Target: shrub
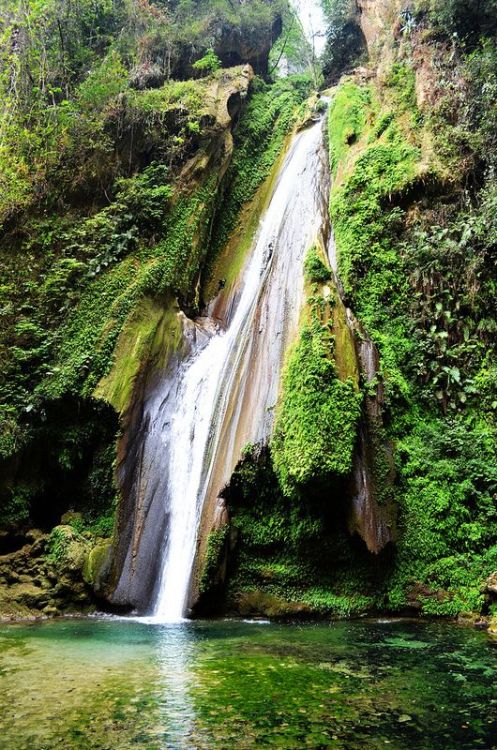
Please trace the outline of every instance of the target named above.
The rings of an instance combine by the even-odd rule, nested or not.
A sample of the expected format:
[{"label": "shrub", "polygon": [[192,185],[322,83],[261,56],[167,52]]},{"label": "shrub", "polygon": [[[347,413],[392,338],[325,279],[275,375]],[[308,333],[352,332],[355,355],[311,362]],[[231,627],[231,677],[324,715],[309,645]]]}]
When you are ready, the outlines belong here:
[{"label": "shrub", "polygon": [[195,62],[192,66],[194,70],[202,73],[211,74],[217,70],[221,67],[221,62],[219,58],[216,54],[213,49],[209,49],[204,56]]}]

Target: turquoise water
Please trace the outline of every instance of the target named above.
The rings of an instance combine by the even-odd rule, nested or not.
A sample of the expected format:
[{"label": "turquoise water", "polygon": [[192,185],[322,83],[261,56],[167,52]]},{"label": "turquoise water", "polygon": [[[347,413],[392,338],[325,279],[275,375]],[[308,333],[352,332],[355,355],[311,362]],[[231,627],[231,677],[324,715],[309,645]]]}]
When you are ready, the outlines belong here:
[{"label": "turquoise water", "polygon": [[406,621],[362,621],[301,625],[257,624],[234,621],[200,622],[174,626],[153,625],[135,621],[86,619],[0,626],[0,747],[4,750],[97,750],[194,750],[246,748],[338,748],[342,750],[371,750],[379,748],[429,750],[497,749],[497,643],[485,634],[446,623],[426,623]]}]

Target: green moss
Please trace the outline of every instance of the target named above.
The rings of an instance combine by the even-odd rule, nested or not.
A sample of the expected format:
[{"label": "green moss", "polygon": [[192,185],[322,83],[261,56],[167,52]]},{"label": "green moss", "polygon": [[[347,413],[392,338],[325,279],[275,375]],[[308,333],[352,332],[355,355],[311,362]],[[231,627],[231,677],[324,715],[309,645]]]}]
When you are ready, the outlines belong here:
[{"label": "green moss", "polygon": [[349,381],[354,384],[355,391],[359,390],[360,382],[359,363],[357,355],[355,334],[351,329],[346,309],[336,290],[334,290],[334,302],[332,319],[333,327],[334,342],[333,353],[336,372],[339,378],[343,382]]},{"label": "green moss", "polygon": [[[387,110],[381,111],[379,93],[373,94],[369,85],[361,98],[352,84],[346,83],[336,93],[334,106],[330,109],[329,122],[331,163],[336,166],[337,178],[332,188],[330,203],[330,213],[334,228],[340,277],[355,313],[378,345],[382,356],[383,373],[387,378],[387,395],[407,397],[409,385],[400,365],[409,357],[412,347],[405,301],[409,296],[409,278],[401,255],[394,246],[406,214],[399,204],[415,185],[422,167],[422,157],[417,135],[413,135],[411,117],[405,118],[395,107],[395,89],[387,94]],[[349,110],[347,102],[350,89],[353,93],[353,123],[359,118],[355,110],[359,104],[362,108],[361,122],[376,124],[376,130],[368,126],[353,145],[347,147],[337,134],[345,132]],[[394,76],[392,86],[399,84]],[[402,74],[411,78],[411,72]]]},{"label": "green moss", "polygon": [[92,548],[85,560],[83,571],[83,579],[89,585],[98,587],[102,577],[105,573],[110,557],[112,546],[112,542],[103,542]]},{"label": "green moss", "polygon": [[255,451],[247,454],[236,470],[228,491],[228,507],[233,532],[238,540],[235,552],[231,560],[228,587],[228,604],[232,609],[249,614],[306,615],[313,614],[343,616],[360,613],[384,606],[388,579],[392,561],[388,553],[371,556],[364,545],[349,536],[343,504],[343,486],[338,483],[329,482],[324,489],[308,487],[306,492],[288,497],[283,495],[268,452]]},{"label": "green moss", "polygon": [[494,499],[497,486],[496,457],[494,435],[483,423],[474,423],[466,418],[446,419],[428,418],[427,414],[399,444],[399,464],[402,468],[402,491],[399,495],[403,526],[399,544],[398,564],[392,580],[392,602],[406,602],[406,595],[416,582],[422,581],[429,590],[447,592],[441,601],[421,595],[422,609],[427,614],[454,615],[461,611],[480,611],[483,602],[482,583],[497,566],[497,512]]},{"label": "green moss", "polygon": [[287,356],[282,379],[282,395],[278,406],[271,451],[276,471],[284,491],[288,494],[309,482],[322,480],[331,475],[346,475],[350,472],[360,410],[361,395],[357,391],[357,380],[342,368],[343,380],[335,360],[335,325],[333,317],[333,308],[337,300],[336,292],[332,293],[330,287],[320,287],[318,282],[330,277],[330,273],[316,249],[311,249],[305,264],[309,291],[306,309],[298,340]]},{"label": "green moss", "polygon": [[151,363],[158,367],[166,363],[169,355],[179,346],[181,339],[181,327],[177,314],[177,307],[173,304],[167,309],[152,300],[145,298],[131,313],[122,330],[115,349],[112,368],[109,374],[101,380],[95,391],[95,396],[102,398],[112,404],[118,413],[123,413],[130,403],[134,385],[137,377],[146,362]]},{"label": "green moss", "polygon": [[335,90],[329,112],[329,136],[330,162],[333,174],[336,175],[338,168],[343,162],[346,155],[368,128],[368,124],[372,113],[371,111],[373,92],[372,88],[359,86],[350,81],[346,80]]},{"label": "green moss", "polygon": [[323,284],[331,280],[332,274],[330,267],[324,260],[316,247],[312,247],[307,254],[304,263],[304,273],[307,281],[313,284]]},{"label": "green moss", "polygon": [[407,143],[398,129],[391,124],[389,131],[392,137],[388,143],[376,143],[366,148],[357,159],[350,175],[345,178],[343,184],[336,186],[332,193],[330,208],[337,243],[340,274],[347,291],[351,291],[358,276],[367,273],[374,263],[382,264],[396,260],[389,257],[392,222],[400,217],[394,212],[384,212],[384,202],[392,201],[395,194],[400,195],[412,184],[417,173],[417,162],[419,158],[419,150]]},{"label": "green moss", "polygon": [[201,595],[212,589],[217,583],[217,577],[226,552],[226,544],[228,536],[229,527],[226,525],[219,529],[214,529],[209,533],[207,541],[207,546],[203,563],[203,570],[200,579],[199,593]]},{"label": "green moss", "polygon": [[388,71],[385,80],[385,84],[392,99],[395,106],[395,112],[397,117],[405,112],[412,113],[416,118],[420,115],[417,111],[416,89],[415,87],[416,83],[415,72],[412,66],[404,62],[395,62]]},{"label": "green moss", "polygon": [[[382,445],[388,437],[396,443],[397,484],[395,492],[400,512],[400,530],[396,562],[383,581],[384,604],[394,611],[413,606],[426,615],[454,615],[462,611],[480,611],[483,603],[482,583],[496,565],[497,520],[491,498],[495,495],[495,424],[490,407],[495,338],[486,310],[495,306],[495,288],[487,258],[495,239],[492,190],[488,185],[470,209],[448,208],[444,198],[418,199],[427,179],[438,185],[436,158],[424,149],[431,136],[424,120],[417,112],[412,68],[400,62],[387,71],[383,85],[371,99],[380,105],[365,104],[361,122],[374,123],[374,128],[364,127],[358,140],[348,146],[336,135],[346,132],[348,85],[340,88],[329,116],[331,156],[337,179],[333,187],[330,206],[338,252],[339,271],[355,313],[381,351],[381,375],[386,388],[387,429],[372,425],[373,442]],[[380,501],[390,469],[381,451],[375,450],[375,477]],[[458,165],[463,165],[467,155],[456,146]],[[471,269],[478,268],[478,282]]]},{"label": "green moss", "polygon": [[[212,197],[216,176],[207,179],[207,183],[189,195],[180,196],[167,217],[161,242],[150,247],[143,247],[105,272],[89,284],[78,305],[60,332],[61,339],[56,352],[56,364],[49,379],[45,380],[39,387],[40,396],[53,398],[66,391],[79,390],[90,396],[101,378],[109,373],[116,344],[126,322],[142,304],[147,305],[152,295],[161,296],[174,290],[185,295],[191,294],[192,281],[198,273],[205,246],[201,243],[208,229],[213,206]],[[118,396],[118,402],[123,404],[123,399]]]},{"label": "green moss", "polygon": [[[0,293],[6,314],[0,341],[5,363],[5,379],[0,384],[0,449],[5,456],[29,441],[28,418],[21,426],[20,413],[42,411],[44,401],[76,393],[90,397],[100,380],[109,374],[116,344],[125,325],[138,326],[136,308],[176,294],[194,307],[198,302],[196,283],[207,254],[224,155],[210,146],[219,136],[216,130],[199,146],[200,120],[210,122],[218,117],[224,125],[227,116],[223,99],[240,80],[246,83],[241,68],[223,72],[206,81],[166,82],[160,89],[116,91],[117,83],[104,66],[110,65],[118,78],[123,65],[112,55],[87,80],[79,93],[78,105],[85,109],[84,116],[75,119],[92,129],[96,116],[103,128],[91,135],[109,151],[93,171],[80,153],[76,159],[80,172],[69,176],[78,187],[66,187],[61,199],[56,199],[64,178],[61,167],[50,186],[53,210],[34,211],[22,218],[20,237],[3,237],[0,252],[5,269]],[[127,400],[136,367],[127,357],[130,372],[125,371],[110,396],[121,409]],[[180,181],[175,176],[192,151],[196,153],[196,171]],[[84,192],[71,207],[71,191],[90,190],[94,179],[100,184],[88,198]],[[110,174],[102,172],[111,152],[115,162]],[[15,263],[19,253],[29,261],[22,264]],[[80,131],[77,142],[89,141]],[[120,122],[116,133],[114,117]]]},{"label": "green moss", "polygon": [[57,526],[52,529],[48,540],[46,560],[60,570],[78,571],[82,571],[87,550],[88,542],[70,526]]}]

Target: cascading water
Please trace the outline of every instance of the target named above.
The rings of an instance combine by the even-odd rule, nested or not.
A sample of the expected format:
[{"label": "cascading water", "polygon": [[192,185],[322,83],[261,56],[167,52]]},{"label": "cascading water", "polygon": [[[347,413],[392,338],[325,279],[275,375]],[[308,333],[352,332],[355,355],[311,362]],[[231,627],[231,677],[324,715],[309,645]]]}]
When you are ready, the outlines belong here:
[{"label": "cascading water", "polygon": [[[181,342],[168,356],[164,366],[147,368],[135,385],[136,394],[119,448],[118,475],[122,498],[118,520],[117,544],[109,564],[114,580],[110,601],[117,606],[133,605],[139,614],[152,611],[157,620],[177,621],[186,613],[198,594],[197,561],[202,560],[209,531],[225,520],[223,501],[219,497],[248,443],[267,442],[271,433],[285,349],[296,334],[303,292],[303,261],[306,250],[327,227],[327,158],[323,142],[322,125],[316,124],[293,137],[266,212],[234,290],[224,290],[208,308],[206,317],[191,321],[180,311],[172,322],[163,323],[171,328],[166,336],[177,343],[182,328]],[[324,22],[320,0],[292,0],[315,57],[321,50]]]},{"label": "cascading water", "polygon": [[[222,494],[247,444],[267,443],[271,435],[285,351],[296,335],[303,294],[303,262],[307,249],[317,240],[326,248],[335,275],[337,265],[327,212],[329,178],[321,121],[294,136],[240,277],[230,290],[225,290],[210,304],[206,317],[192,321],[178,311],[184,341],[157,380],[144,386],[144,399],[138,402],[138,432],[130,434],[126,442],[123,480],[131,504],[118,538],[127,542],[112,600],[117,605],[132,602],[140,613],[152,611],[155,621],[178,622],[198,599],[198,562],[204,558],[208,533],[226,521]],[[381,379],[377,380],[377,352],[373,344],[350,310],[346,310],[347,325],[356,345],[357,363],[368,383],[376,383],[375,394],[369,394],[361,421],[349,491],[349,531],[361,535],[371,553],[378,553],[395,535],[395,514],[390,501],[377,503],[375,471],[378,457],[394,479],[389,445],[377,439],[383,404]]]},{"label": "cascading water", "polygon": [[171,399],[158,396],[149,405],[148,420],[157,427],[149,433],[144,449],[144,461],[149,467],[152,492],[162,494],[168,529],[162,555],[161,573],[155,596],[154,616],[162,621],[178,621],[187,611],[191,575],[195,557],[200,520],[206,504],[212,504],[230,477],[246,444],[268,440],[271,431],[285,349],[295,335],[303,293],[303,261],[306,251],[316,239],[324,222],[321,187],[323,170],[322,127],[320,122],[295,136],[281,170],[267,211],[262,220],[242,277],[235,308],[223,331],[213,319],[202,319],[195,324],[197,342],[190,357],[181,367]]}]

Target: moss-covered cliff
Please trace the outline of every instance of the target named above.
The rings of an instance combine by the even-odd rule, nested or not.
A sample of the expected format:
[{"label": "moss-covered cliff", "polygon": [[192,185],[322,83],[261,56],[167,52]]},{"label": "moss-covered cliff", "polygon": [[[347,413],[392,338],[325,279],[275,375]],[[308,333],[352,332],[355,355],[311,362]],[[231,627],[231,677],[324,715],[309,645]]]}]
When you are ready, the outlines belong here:
[{"label": "moss-covered cliff", "polygon": [[[396,477],[393,489],[399,516],[398,541],[375,558],[347,533],[358,528],[347,524],[349,490],[339,479],[351,469],[336,463],[337,441],[328,429],[328,389],[334,389],[332,367],[322,384],[311,366],[319,349],[305,321],[300,344],[290,355],[272,456],[247,456],[227,493],[235,546],[227,603],[237,611],[291,614],[297,612],[419,611],[425,614],[492,613],[496,605],[487,581],[497,565],[496,378],[495,154],[497,62],[495,10],[492,3],[418,2],[407,7],[391,0],[362,3],[328,2],[333,24],[331,40],[361,40],[349,46],[349,57],[332,56],[332,75],[349,68],[332,93],[329,118],[329,142],[332,177],[330,208],[344,298],[378,349],[371,377],[361,368],[365,414],[370,394],[381,392],[383,422],[367,440],[370,448],[381,438],[374,460],[377,495],[387,492],[392,503],[392,468],[382,445],[394,447]],[[338,455],[350,460],[345,421],[351,412],[342,402],[331,423],[341,425]],[[302,477],[310,481],[303,493],[286,500],[288,483]],[[318,360],[320,373],[328,367],[322,358]],[[335,336],[326,346],[329,357]]]},{"label": "moss-covered cliff", "polygon": [[[214,3],[207,1],[195,3],[86,3],[44,2],[31,6],[5,2],[1,19],[2,93],[0,164],[1,347],[2,354],[0,455],[1,459],[0,505],[3,551],[12,554],[30,542],[26,535],[33,526],[48,535],[67,510],[77,513],[72,524],[77,540],[87,534],[87,550],[111,536],[123,488],[119,467],[129,447],[146,379],[161,371],[179,343],[179,309],[196,312],[203,305],[202,279],[244,205],[268,174],[311,84],[307,76],[275,84],[254,78],[254,71],[267,72],[269,51],[290,11],[286,2]],[[50,540],[36,547],[45,556],[50,554]],[[96,572],[86,574],[87,584],[94,584]]]},{"label": "moss-covered cliff", "polygon": [[369,3],[362,3],[362,21],[374,66],[340,83],[330,115],[330,154],[336,178],[330,200],[341,274],[350,304],[378,346],[389,412],[388,430],[396,450],[401,527],[393,574],[388,576],[386,604],[391,608],[418,607],[427,614],[453,614],[466,609],[481,610],[485,581],[497,563],[495,388],[496,357],[495,318],[496,303],[494,210],[495,103],[488,97],[497,83],[496,15],[491,2],[469,11],[462,2],[420,3],[408,10],[395,3],[377,4],[373,19]]},{"label": "moss-covered cliff", "polygon": [[[288,352],[271,446],[250,447],[223,494],[227,510],[206,543],[198,610],[277,614],[347,614],[378,610],[432,614],[491,613],[495,596],[485,582],[497,568],[496,305],[497,14],[492,2],[379,0],[326,0],[329,42],[322,66],[332,88],[328,127],[331,180],[330,217],[338,256],[335,276],[318,246],[306,262],[307,290],[298,339]],[[1,2],[0,237],[1,357],[0,614],[54,613],[104,603],[142,532],[147,515],[134,496],[143,405],[150,387],[182,348],[181,316],[194,315],[222,288],[227,299],[271,188],[270,175],[316,81],[317,71],[274,80],[274,67],[282,53],[297,55],[306,46],[285,1],[79,2],[48,0],[34,4]]]}]

